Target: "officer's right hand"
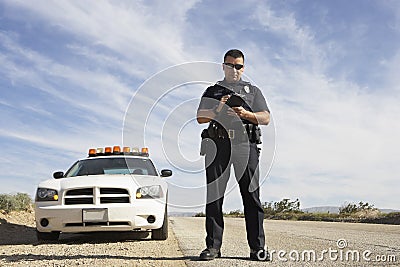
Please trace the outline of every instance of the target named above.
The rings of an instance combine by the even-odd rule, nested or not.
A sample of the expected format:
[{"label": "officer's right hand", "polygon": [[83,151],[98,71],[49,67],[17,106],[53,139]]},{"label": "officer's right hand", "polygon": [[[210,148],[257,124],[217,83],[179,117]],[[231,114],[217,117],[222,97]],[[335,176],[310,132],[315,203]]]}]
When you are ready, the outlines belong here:
[{"label": "officer's right hand", "polygon": [[216,111],[217,113],[221,111],[229,98],[230,98],[230,95],[226,95],[222,96],[222,97],[218,106],[216,109]]},{"label": "officer's right hand", "polygon": [[221,106],[222,106],[221,109],[226,105],[226,113],[228,116],[232,116],[233,117],[238,116],[237,112],[232,108],[227,105],[226,104],[227,100],[232,96],[230,95],[226,95],[222,97],[220,101],[219,107],[217,109],[219,113],[220,107]]}]

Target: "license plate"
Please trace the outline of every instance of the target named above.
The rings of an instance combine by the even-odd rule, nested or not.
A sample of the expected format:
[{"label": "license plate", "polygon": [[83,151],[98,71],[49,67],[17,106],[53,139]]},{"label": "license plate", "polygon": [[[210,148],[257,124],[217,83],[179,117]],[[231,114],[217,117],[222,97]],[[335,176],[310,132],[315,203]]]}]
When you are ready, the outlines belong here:
[{"label": "license plate", "polygon": [[82,212],[82,218],[83,222],[107,222],[108,220],[108,211],[105,207],[104,209],[83,209]]}]

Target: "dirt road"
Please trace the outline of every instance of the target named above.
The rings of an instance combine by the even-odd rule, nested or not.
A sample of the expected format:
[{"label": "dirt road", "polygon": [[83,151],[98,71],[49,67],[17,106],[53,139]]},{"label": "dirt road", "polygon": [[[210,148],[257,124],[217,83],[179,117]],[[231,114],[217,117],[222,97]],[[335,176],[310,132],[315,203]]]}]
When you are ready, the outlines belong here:
[{"label": "dirt road", "polygon": [[184,257],[181,252],[172,230],[169,231],[170,235],[167,241],[154,241],[149,239],[146,235],[142,235],[129,233],[101,233],[80,235],[66,234],[61,234],[60,241],[46,244],[37,242],[35,233],[33,213],[13,213],[10,215],[0,214],[0,266],[142,266],[186,266]]},{"label": "dirt road", "polygon": [[314,222],[276,221],[265,221],[265,227],[267,244],[272,256],[272,262],[255,262],[247,260],[249,252],[246,239],[244,220],[239,218],[225,218],[225,231],[222,250],[222,258],[209,262],[198,262],[198,255],[204,247],[204,218],[180,217],[170,217],[170,236],[167,241],[152,241],[146,235],[113,233],[102,233],[81,235],[61,234],[60,241],[46,244],[37,242],[35,235],[34,220],[33,213],[15,213],[8,215],[0,214],[0,266],[190,266],[221,266],[225,267],[234,266],[390,266],[400,266],[400,226],[388,225]]},{"label": "dirt road", "polygon": [[205,246],[204,218],[177,217],[170,220],[183,253],[188,258],[187,262],[188,266],[280,266],[400,266],[400,225],[381,225],[346,223],[313,222],[297,221],[265,221],[266,240],[268,248],[272,255],[272,263],[248,261],[249,250],[246,239],[244,219],[236,218],[225,218],[225,231],[223,240],[222,257],[211,262],[200,262],[195,259]]}]

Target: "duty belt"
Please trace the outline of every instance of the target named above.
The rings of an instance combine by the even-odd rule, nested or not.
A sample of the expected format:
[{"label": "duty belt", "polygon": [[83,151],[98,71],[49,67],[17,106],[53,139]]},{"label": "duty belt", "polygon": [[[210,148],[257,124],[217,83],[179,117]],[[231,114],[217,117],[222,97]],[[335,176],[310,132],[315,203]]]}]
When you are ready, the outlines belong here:
[{"label": "duty belt", "polygon": [[258,126],[251,124],[243,124],[238,127],[230,128],[226,129],[222,127],[222,126],[215,122],[211,122],[209,126],[206,131],[202,133],[202,138],[221,139],[230,139],[234,143],[249,142],[258,144],[262,144],[261,143],[260,135],[261,137],[261,132]]},{"label": "duty belt", "polygon": [[245,129],[240,130],[238,129],[224,129],[218,128],[216,131],[216,136],[217,138],[226,139],[230,139],[235,142],[248,142],[249,140],[247,132]]}]

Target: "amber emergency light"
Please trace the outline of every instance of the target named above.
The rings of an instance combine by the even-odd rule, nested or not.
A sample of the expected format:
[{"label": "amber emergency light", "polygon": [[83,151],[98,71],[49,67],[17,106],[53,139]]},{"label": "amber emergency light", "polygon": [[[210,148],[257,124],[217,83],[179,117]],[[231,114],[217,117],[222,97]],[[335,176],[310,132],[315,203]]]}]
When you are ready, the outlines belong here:
[{"label": "amber emergency light", "polygon": [[113,149],[113,154],[117,154],[121,153],[121,149],[120,146],[114,146]]},{"label": "amber emergency light", "polygon": [[96,154],[96,149],[89,149],[89,156],[95,156]]}]

